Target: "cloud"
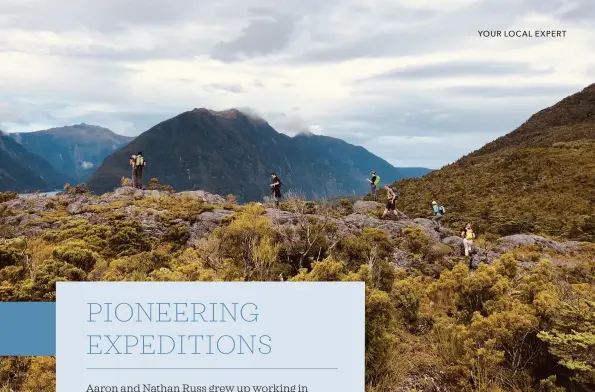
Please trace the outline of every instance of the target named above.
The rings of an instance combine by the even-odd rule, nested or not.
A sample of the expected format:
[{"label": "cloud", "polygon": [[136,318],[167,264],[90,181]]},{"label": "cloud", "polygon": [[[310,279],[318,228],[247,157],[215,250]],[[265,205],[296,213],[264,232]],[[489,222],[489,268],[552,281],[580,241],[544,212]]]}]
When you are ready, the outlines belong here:
[{"label": "cloud", "polygon": [[249,25],[243,29],[241,33],[238,37],[228,41],[222,41],[213,47],[211,52],[213,58],[226,62],[237,61],[243,58],[266,55],[280,51],[289,41],[294,28],[294,19],[287,16],[277,16],[272,19],[258,19],[250,21]]},{"label": "cloud", "polygon": [[[177,114],[200,106],[216,110],[247,107],[280,131],[291,135],[307,130],[359,144],[391,162],[401,165],[440,167],[521,125],[529,116],[593,82],[595,63],[594,11],[589,0],[443,0],[439,2],[431,0],[305,0],[299,1],[247,0],[241,4],[234,0],[123,1],[119,0],[5,0],[0,2],[0,127],[7,131],[28,131],[83,122],[105,126],[118,133],[134,136]],[[564,39],[499,39],[479,38],[477,30],[568,30]]]},{"label": "cloud", "polygon": [[240,93],[244,91],[244,89],[240,84],[234,83],[210,83],[204,86],[207,91],[211,91],[211,92],[219,90],[230,93]]},{"label": "cloud", "polygon": [[25,119],[24,113],[20,110],[7,103],[0,102],[0,125],[3,122],[16,122],[21,121]]},{"label": "cloud", "polygon": [[277,130],[292,136],[300,132],[307,131],[311,130],[309,125],[302,116],[298,113],[289,113],[291,114],[271,112],[266,114],[269,119],[269,123]]},{"label": "cloud", "polygon": [[485,77],[507,75],[524,74],[528,73],[535,74],[544,74],[551,73],[551,69],[533,69],[530,64],[511,61],[485,61],[461,61],[445,62],[412,66],[407,66],[394,69],[388,72],[373,76],[364,80],[409,79],[445,78],[460,77],[468,78],[471,77]]},{"label": "cloud", "polygon": [[555,98],[570,95],[583,89],[586,86],[580,85],[546,85],[524,86],[482,86],[478,85],[474,86],[451,87],[448,91],[454,95],[484,98],[508,99],[523,98],[537,98],[542,99],[545,97],[551,97]]}]

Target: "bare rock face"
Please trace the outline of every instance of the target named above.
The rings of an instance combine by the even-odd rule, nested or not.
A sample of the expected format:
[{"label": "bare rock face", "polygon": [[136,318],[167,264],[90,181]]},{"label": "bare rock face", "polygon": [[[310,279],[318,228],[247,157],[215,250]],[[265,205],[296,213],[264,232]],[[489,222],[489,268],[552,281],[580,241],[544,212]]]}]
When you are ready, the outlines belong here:
[{"label": "bare rock face", "polygon": [[442,238],[442,243],[449,246],[454,250],[456,256],[457,255],[464,255],[464,251],[463,238],[456,236],[450,236],[443,239]]},{"label": "bare rock face", "polygon": [[214,194],[201,190],[197,190],[193,191],[186,191],[175,194],[178,196],[184,196],[184,195],[201,199],[205,202],[211,204],[221,204],[226,202],[225,198],[219,195]]},{"label": "bare rock face", "polygon": [[342,222],[354,231],[362,230],[366,228],[375,228],[386,232],[392,236],[400,236],[402,231],[407,225],[407,221],[389,220],[382,220],[370,217],[366,215],[358,214],[351,214],[341,220]]},{"label": "bare rock face", "polygon": [[470,267],[474,269],[478,268],[479,264],[481,263],[485,263],[489,264],[486,252],[481,248],[475,247],[473,247],[471,252],[470,259]]},{"label": "bare rock face", "polygon": [[6,218],[6,224],[13,226],[19,226],[17,225],[23,226],[28,224],[29,223],[34,222],[42,218],[39,215],[35,214],[30,214],[24,213],[26,214],[20,214]]},{"label": "bare rock face", "polygon": [[138,213],[138,220],[142,228],[152,237],[161,237],[165,232],[167,228],[166,228],[158,211],[153,209],[149,208]]},{"label": "bare rock face", "polygon": [[405,268],[410,267],[411,263],[411,257],[408,252],[402,250],[397,248],[395,248],[391,256],[391,260],[394,265],[400,268]]},{"label": "bare rock face", "polygon": [[142,190],[139,190],[130,186],[126,186],[118,188],[113,192],[113,196],[119,197],[124,196],[133,196],[138,192],[142,192]]},{"label": "bare rock face", "polygon": [[193,243],[199,239],[205,237],[213,230],[220,225],[224,218],[228,217],[229,215],[233,214],[233,211],[226,210],[220,209],[216,209],[216,210],[204,212],[198,216],[197,220],[190,228],[190,236],[189,243]]},{"label": "bare rock face", "polygon": [[275,226],[282,227],[293,226],[298,224],[298,215],[290,212],[272,208],[266,208],[265,211],[268,218],[272,221]]},{"label": "bare rock face", "polygon": [[504,253],[516,247],[536,245],[544,250],[552,250],[561,253],[571,253],[579,249],[579,243],[574,241],[564,242],[557,242],[547,238],[536,235],[518,234],[500,238],[494,250],[500,253]]},{"label": "bare rock face", "polygon": [[116,201],[129,200],[142,197],[160,197],[169,196],[173,194],[165,191],[153,190],[139,189],[128,186],[124,186],[116,189],[111,193],[107,193],[102,195],[100,199],[106,202],[112,202]]},{"label": "bare rock face", "polygon": [[353,209],[354,213],[359,214],[365,214],[383,207],[380,203],[373,201],[369,201],[357,200],[353,205]]},{"label": "bare rock face", "polygon": [[32,194],[25,197],[21,197],[7,201],[3,204],[9,209],[15,211],[28,211],[38,213],[51,210],[52,208],[53,198],[49,196],[42,194]]},{"label": "bare rock face", "polygon": [[76,202],[69,203],[66,209],[67,212],[72,215],[78,214],[83,212],[84,208],[89,204],[82,201],[74,201]]},{"label": "bare rock face", "polygon": [[442,239],[453,236],[456,234],[454,232],[446,228],[442,227],[438,227],[432,220],[425,218],[417,218],[412,220],[416,225],[420,226],[428,236],[438,242]]}]

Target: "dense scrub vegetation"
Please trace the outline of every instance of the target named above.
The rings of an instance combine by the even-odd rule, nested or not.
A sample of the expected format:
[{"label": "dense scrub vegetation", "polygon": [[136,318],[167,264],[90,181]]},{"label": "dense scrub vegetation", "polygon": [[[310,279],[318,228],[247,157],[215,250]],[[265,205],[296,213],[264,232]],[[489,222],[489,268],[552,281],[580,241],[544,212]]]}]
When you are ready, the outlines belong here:
[{"label": "dense scrub vegetation", "polygon": [[503,235],[519,233],[541,233],[584,241],[595,241],[595,140],[572,143],[563,143],[550,147],[513,150],[468,158],[421,178],[402,180],[397,185],[401,194],[397,206],[406,213],[415,215],[431,213],[431,201],[436,200],[447,208],[447,220],[453,225],[461,228],[467,222],[473,222],[478,230]]},{"label": "dense scrub vegetation", "polygon": [[433,172],[422,178],[401,180],[398,184],[401,195],[398,205],[404,212],[415,215],[431,213],[431,201],[436,200],[447,208],[448,213],[447,220],[452,226],[461,227],[467,222],[473,222],[479,231],[503,235],[518,233],[539,233],[585,241],[595,241],[595,84],[584,89],[537,113],[515,130],[452,164]]},{"label": "dense scrub vegetation", "polygon": [[[470,271],[467,263],[448,246],[434,241],[419,227],[408,225],[393,236],[383,229],[367,227],[351,232],[342,231],[341,220],[353,212],[353,203],[347,200],[331,205],[309,203],[296,199],[282,203],[282,211],[273,211],[260,204],[237,205],[231,196],[215,205],[191,197],[171,195],[132,195],[127,198],[113,199],[78,194],[46,198],[38,209],[24,213],[38,220],[22,220],[27,235],[4,226],[2,230],[8,234],[0,243],[0,301],[55,301],[55,281],[256,281],[277,280],[308,281],[366,281],[366,379],[368,392],[410,391],[585,391],[595,386],[595,260],[595,247],[591,244],[581,244],[581,251],[573,255],[551,252],[545,258],[539,248],[514,248],[495,261]],[[0,391],[55,391],[55,358],[0,358]],[[220,222],[211,229],[196,235],[205,214],[221,214]],[[2,195],[7,202],[0,206],[0,222],[4,223],[22,213],[8,207],[11,197]],[[395,252],[407,258],[407,266],[399,269],[393,261]],[[281,221],[281,213],[291,217],[291,225]],[[43,225],[44,230],[34,231],[36,225]]]}]

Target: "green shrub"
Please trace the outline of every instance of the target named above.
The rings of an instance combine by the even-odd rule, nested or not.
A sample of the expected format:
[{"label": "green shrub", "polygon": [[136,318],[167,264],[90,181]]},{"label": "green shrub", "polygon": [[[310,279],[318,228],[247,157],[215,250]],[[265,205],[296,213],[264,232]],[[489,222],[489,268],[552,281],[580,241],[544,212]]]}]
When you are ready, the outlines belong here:
[{"label": "green shrub", "polygon": [[11,200],[16,199],[19,197],[18,193],[14,192],[0,192],[0,203],[3,203]]}]

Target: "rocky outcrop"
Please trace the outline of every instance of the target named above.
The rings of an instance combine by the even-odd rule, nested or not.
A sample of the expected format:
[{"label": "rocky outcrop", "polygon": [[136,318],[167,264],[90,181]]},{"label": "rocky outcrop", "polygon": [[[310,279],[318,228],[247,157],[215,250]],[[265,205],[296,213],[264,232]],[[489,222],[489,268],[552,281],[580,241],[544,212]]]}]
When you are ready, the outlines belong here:
[{"label": "rocky outcrop", "polygon": [[369,201],[357,200],[353,205],[353,212],[357,214],[367,214],[373,211],[380,209],[382,209],[382,205],[380,203],[373,201]]},{"label": "rocky outcrop", "polygon": [[443,239],[442,238],[442,243],[449,246],[453,249],[455,255],[464,255],[464,248],[463,241],[462,237],[454,236],[450,236]]},{"label": "rocky outcrop", "polygon": [[208,192],[200,190],[193,191],[186,191],[175,194],[178,196],[187,196],[201,199],[207,203],[212,204],[220,204],[225,203],[226,199],[220,195],[212,194]]},{"label": "rocky outcrop", "polygon": [[[0,219],[0,224],[11,226],[17,235],[37,235],[42,231],[48,229],[58,229],[67,221],[61,220],[47,222],[42,218],[46,212],[64,208],[68,214],[78,219],[85,219],[92,224],[107,224],[109,219],[105,212],[122,214],[138,221],[147,234],[154,238],[161,238],[172,224],[186,227],[190,234],[188,245],[196,244],[200,239],[204,238],[234,212],[219,208],[201,213],[190,221],[179,219],[166,222],[164,216],[168,212],[132,203],[136,200],[148,197],[163,197],[196,198],[215,206],[225,203],[225,198],[202,191],[190,191],[172,194],[168,192],[153,190],[141,190],[130,187],[121,187],[110,193],[98,197],[83,193],[65,192],[58,196],[30,195],[26,198],[17,198],[3,203],[2,207],[9,212]],[[304,215],[272,208],[265,208],[265,214],[277,229],[295,228],[307,220],[316,219],[321,222],[336,225],[339,238],[356,234],[367,228],[373,228],[384,231],[392,237],[401,237],[404,229],[409,226],[419,227],[430,241],[429,257],[437,261],[452,257],[464,257],[463,240],[449,229],[438,227],[429,219],[421,218],[409,219],[390,216],[385,219],[374,218],[382,204],[371,201],[356,201],[353,205],[353,213],[340,217],[335,217],[313,214]],[[492,249],[487,250],[474,246],[472,252],[465,262],[469,262],[472,267],[476,267],[481,263],[491,263],[505,253],[518,247],[533,246],[543,252],[543,258],[548,257],[548,253],[569,254],[580,250],[580,244],[576,242],[558,242],[541,236],[520,234],[501,238]],[[412,267],[412,256],[406,250],[394,248],[391,258],[394,265],[404,268]],[[103,205],[108,207],[98,211],[96,207]]]},{"label": "rocky outcrop", "polygon": [[579,248],[579,243],[574,241],[563,242],[559,242],[537,235],[518,234],[500,238],[498,241],[498,245],[493,250],[500,253],[504,253],[514,248],[525,246],[536,246],[543,250],[551,250],[560,253],[571,253],[577,251]]},{"label": "rocky outcrop", "polygon": [[172,195],[172,193],[164,191],[154,190],[139,189],[128,186],[118,188],[111,193],[107,193],[101,196],[101,198],[109,202],[132,199],[139,197],[159,197]]},{"label": "rocky outcrop", "polygon": [[391,256],[391,262],[396,266],[400,268],[405,268],[410,267],[411,263],[411,255],[407,252],[403,250],[396,248],[395,248]]},{"label": "rocky outcrop", "polygon": [[194,243],[199,239],[205,237],[213,230],[220,225],[223,220],[234,212],[232,211],[220,209],[214,209],[216,210],[204,212],[198,216],[197,220],[190,228],[190,236],[189,243]]}]

